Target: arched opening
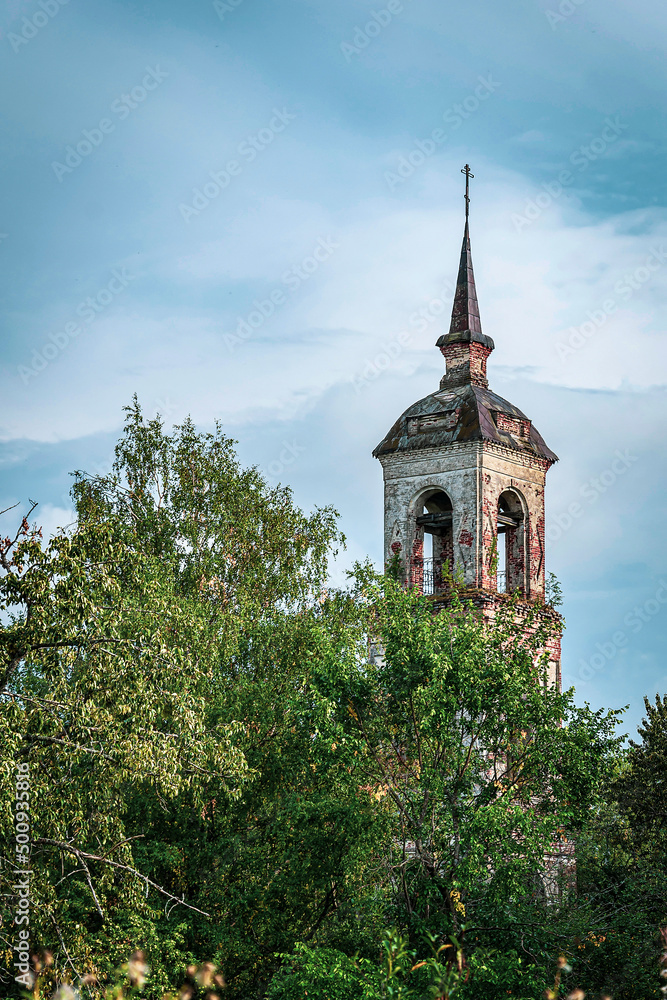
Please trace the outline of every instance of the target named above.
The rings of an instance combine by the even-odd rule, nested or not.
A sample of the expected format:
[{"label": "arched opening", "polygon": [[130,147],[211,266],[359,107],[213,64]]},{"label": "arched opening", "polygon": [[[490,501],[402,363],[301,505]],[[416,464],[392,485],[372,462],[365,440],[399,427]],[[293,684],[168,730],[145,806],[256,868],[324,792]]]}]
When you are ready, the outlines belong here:
[{"label": "arched opening", "polygon": [[443,584],[452,573],[453,568],[452,504],[448,495],[443,490],[432,490],[425,494],[418,503],[416,509],[415,554],[413,560],[413,583],[420,587],[424,594],[433,594],[443,590]]},{"label": "arched opening", "polygon": [[515,491],[503,491],[498,501],[497,520],[497,547],[495,555],[496,569],[496,588],[499,593],[510,592],[517,590],[525,590],[524,530],[523,532],[524,510],[520,497]]}]

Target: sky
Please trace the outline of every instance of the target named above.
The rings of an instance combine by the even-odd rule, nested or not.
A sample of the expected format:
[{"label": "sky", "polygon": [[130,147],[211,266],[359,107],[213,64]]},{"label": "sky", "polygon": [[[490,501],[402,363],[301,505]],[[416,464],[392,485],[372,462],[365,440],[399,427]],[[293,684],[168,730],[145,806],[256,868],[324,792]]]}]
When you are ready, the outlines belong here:
[{"label": "sky", "polygon": [[345,558],[382,560],[382,474],[370,452],[407,406],[436,389],[445,366],[434,340],[447,330],[462,234],[464,163],[471,164],[471,240],[483,330],[496,341],[489,363],[490,386],[525,411],[560,458],[547,477],[547,568],[561,580],[564,596],[563,682],[595,708],[629,706],[623,728],[632,735],[643,714],[643,696],[666,692],[667,587],[664,430],[667,411],[667,228],[664,113],[667,20],[659,0],[537,0],[449,2],[445,0],[143,0],[3,0],[0,16],[2,366],[0,372],[0,509],[38,499],[37,517],[48,533],[71,521],[71,471],[107,472],[126,406],[135,392],[148,416],[160,411],[169,426],[190,414],[202,429],[220,419],[246,464],[258,465],[270,483],[289,483],[301,507],[334,504],[349,542]]}]

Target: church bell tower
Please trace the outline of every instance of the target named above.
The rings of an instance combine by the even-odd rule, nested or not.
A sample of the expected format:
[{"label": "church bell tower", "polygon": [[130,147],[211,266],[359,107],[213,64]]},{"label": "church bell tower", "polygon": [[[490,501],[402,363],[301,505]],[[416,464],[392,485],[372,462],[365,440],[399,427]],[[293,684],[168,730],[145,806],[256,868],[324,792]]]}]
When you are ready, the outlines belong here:
[{"label": "church bell tower", "polygon": [[406,583],[434,596],[445,592],[451,578],[476,595],[487,609],[512,592],[521,603],[545,600],[545,482],[547,470],[557,459],[530,420],[521,410],[489,389],[486,367],[495,342],[482,331],[472,263],[469,229],[469,191],[470,169],[466,164],[465,223],[458,276],[449,332],[439,337],[436,344],[445,359],[446,370],[437,389],[405,410],[372,454],[382,463],[384,479],[385,564],[398,563]]}]

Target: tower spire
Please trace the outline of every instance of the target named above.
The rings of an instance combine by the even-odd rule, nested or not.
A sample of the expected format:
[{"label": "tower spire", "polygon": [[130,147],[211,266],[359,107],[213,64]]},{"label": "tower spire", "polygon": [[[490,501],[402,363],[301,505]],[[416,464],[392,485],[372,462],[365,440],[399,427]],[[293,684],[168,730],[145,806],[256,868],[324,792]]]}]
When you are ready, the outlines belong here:
[{"label": "tower spire", "polygon": [[468,332],[482,335],[481,323],[472,262],[469,229],[469,179],[474,177],[467,163],[461,171],[466,176],[465,196],[465,226],[458,274],[449,334],[451,343],[454,335]]},{"label": "tower spire", "polygon": [[[482,333],[482,329],[472,262],[469,229],[469,207],[470,203],[469,182],[473,175],[467,163],[461,171],[465,176],[465,222],[462,246],[449,332],[438,339],[436,344],[441,350],[447,360],[448,382],[453,376],[456,367],[456,380],[477,381],[481,384],[486,384],[485,362],[488,355],[494,348],[493,340]],[[474,352],[481,368],[477,374],[470,366],[471,357],[467,357],[467,372],[462,369],[463,362],[459,349],[454,350],[455,345],[470,344],[469,355],[473,345],[480,345],[484,354],[483,359],[478,348]]]}]

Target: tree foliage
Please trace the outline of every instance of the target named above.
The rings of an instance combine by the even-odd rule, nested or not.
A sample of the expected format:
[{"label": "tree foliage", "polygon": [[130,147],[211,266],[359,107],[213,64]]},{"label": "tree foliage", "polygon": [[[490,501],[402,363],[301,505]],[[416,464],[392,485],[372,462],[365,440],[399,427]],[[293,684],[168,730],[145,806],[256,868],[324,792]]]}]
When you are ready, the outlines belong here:
[{"label": "tree foliage", "polygon": [[[221,857],[209,860],[211,831],[219,829],[235,807],[237,821],[250,808],[243,796],[247,785],[278,781],[276,772],[291,753],[280,737],[298,695],[309,616],[316,614],[328,555],[340,540],[331,509],[302,515],[285,488],[269,489],[256,470],[240,468],[231,441],[219,431],[199,435],[189,421],[167,435],[158,420],[145,421],[136,402],[129,408],[112,475],[92,478],[76,475],[77,524],[45,545],[27,520],[3,545],[0,605],[7,618],[0,645],[4,685],[0,720],[3,842],[12,850],[14,762],[29,764],[32,835],[31,930],[36,941],[58,946],[56,974],[113,966],[139,935],[162,954],[155,967],[166,969],[197,945],[197,917],[209,923]],[[2,870],[5,923],[10,925],[15,856],[6,850]],[[244,824],[228,833],[224,855],[243,854]],[[258,746],[274,750],[273,770],[258,766]],[[202,841],[200,853],[190,850],[190,840]],[[260,816],[260,801],[253,802],[252,815]]]},{"label": "tree foliage", "polygon": [[655,704],[644,698],[646,716],[638,730],[641,742],[632,741],[626,767],[614,782],[614,790],[620,808],[627,820],[629,832],[633,838],[636,848],[646,855],[660,853],[664,859],[667,854],[667,696],[655,695]]}]

